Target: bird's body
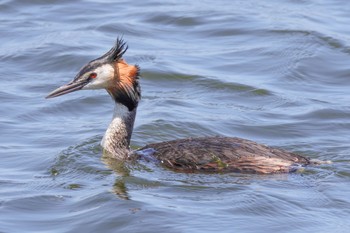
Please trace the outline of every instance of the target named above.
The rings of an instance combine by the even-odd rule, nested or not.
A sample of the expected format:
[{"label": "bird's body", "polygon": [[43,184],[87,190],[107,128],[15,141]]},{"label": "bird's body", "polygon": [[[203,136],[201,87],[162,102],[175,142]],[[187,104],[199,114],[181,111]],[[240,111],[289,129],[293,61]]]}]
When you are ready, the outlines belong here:
[{"label": "bird's body", "polygon": [[176,171],[191,172],[233,172],[256,173],[266,174],[273,173],[283,173],[293,171],[301,165],[310,164],[309,160],[299,155],[282,150],[270,147],[245,139],[233,137],[224,137],[216,136],[214,137],[207,137],[180,139],[176,140],[152,144],[142,147],[141,151],[146,150],[151,151],[151,155],[155,157],[163,165]]},{"label": "bird's body", "polygon": [[101,144],[105,151],[106,151],[115,158],[122,161],[129,159],[134,159],[142,157],[143,151],[147,151],[148,155],[157,160],[161,164],[167,167],[178,171],[191,172],[238,172],[261,173],[265,174],[287,172],[294,170],[296,166],[307,165],[310,163],[309,159],[299,155],[282,150],[268,147],[249,140],[239,138],[219,137],[204,137],[183,139],[151,144],[140,149],[139,151],[131,152],[129,146],[136,114],[136,110],[141,96],[139,81],[139,67],[127,64],[122,58],[127,48],[122,40],[118,39],[116,45],[109,51],[101,57],[92,61],[84,66],[72,82],[57,89],[48,95],[47,98],[51,98],[82,89],[106,89],[115,102],[115,109],[113,118],[106,132]]}]

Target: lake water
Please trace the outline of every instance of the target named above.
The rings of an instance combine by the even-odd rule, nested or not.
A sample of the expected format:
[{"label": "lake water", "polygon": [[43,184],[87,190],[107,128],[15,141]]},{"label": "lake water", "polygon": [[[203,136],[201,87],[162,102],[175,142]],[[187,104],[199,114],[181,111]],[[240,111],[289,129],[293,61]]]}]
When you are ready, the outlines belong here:
[{"label": "lake water", "polygon": [[[191,1],[157,1],[37,0],[28,1],[12,0],[0,0],[0,59],[2,71],[0,97],[0,232],[258,232],[350,232],[350,2],[346,0],[281,0],[258,1],[253,0]],[[213,174],[183,174],[169,171],[152,164],[142,164],[123,169],[114,160],[101,158],[100,142],[112,116],[113,106],[111,98],[103,91],[83,91],[50,100],[43,99],[50,91],[71,80],[85,63],[105,53],[120,34],[129,43],[129,49],[124,57],[130,63],[137,63],[141,66],[143,98],[139,106],[132,142],[134,149],[148,143],[193,136],[220,135],[242,137],[302,154],[314,159],[331,160],[332,164],[310,167],[296,173],[280,175]]]}]

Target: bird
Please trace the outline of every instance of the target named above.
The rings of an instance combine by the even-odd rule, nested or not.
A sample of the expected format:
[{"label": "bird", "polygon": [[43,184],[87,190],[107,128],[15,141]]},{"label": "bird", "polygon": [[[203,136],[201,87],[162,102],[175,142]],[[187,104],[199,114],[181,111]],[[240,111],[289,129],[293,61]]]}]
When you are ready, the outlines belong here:
[{"label": "bird", "polygon": [[136,150],[130,150],[130,144],[137,108],[141,99],[140,74],[140,67],[136,65],[130,65],[122,57],[129,48],[123,38],[118,37],[113,47],[106,53],[83,66],[72,81],[56,89],[47,95],[46,99],[56,97],[80,90],[105,89],[112,98],[115,104],[113,118],[107,129],[101,142],[102,149],[111,157],[123,162],[130,160],[144,160],[158,163],[162,166],[177,172],[194,173],[228,173],[233,172],[263,174],[286,173],[292,172],[311,163],[309,159],[301,155],[276,148],[257,143],[253,141],[237,137],[217,136],[197,137],[181,139],[176,139],[169,141],[150,144]]}]

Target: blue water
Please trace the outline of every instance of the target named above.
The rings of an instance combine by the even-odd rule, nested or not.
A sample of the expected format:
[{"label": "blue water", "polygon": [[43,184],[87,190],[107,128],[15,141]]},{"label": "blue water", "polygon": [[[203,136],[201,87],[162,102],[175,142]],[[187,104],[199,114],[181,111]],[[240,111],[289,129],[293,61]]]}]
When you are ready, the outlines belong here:
[{"label": "blue water", "polygon": [[[139,1],[45,1],[0,0],[0,61],[1,65],[0,114],[0,232],[285,232],[350,232],[350,93],[350,2],[344,0],[330,1],[317,0],[259,1]],[[105,91],[83,91],[50,100],[43,99],[50,91],[71,80],[85,63],[105,53],[121,34],[130,47],[124,58],[131,64],[136,63],[141,67],[142,100],[139,106],[132,142],[133,149],[148,143],[193,136],[220,135],[242,137],[302,154],[314,159],[330,160],[334,163],[310,167],[293,174],[275,175],[219,174],[215,175],[183,174],[166,170],[154,164],[141,164],[125,169],[113,160],[104,158],[99,144],[112,116],[113,106],[112,101]]]}]

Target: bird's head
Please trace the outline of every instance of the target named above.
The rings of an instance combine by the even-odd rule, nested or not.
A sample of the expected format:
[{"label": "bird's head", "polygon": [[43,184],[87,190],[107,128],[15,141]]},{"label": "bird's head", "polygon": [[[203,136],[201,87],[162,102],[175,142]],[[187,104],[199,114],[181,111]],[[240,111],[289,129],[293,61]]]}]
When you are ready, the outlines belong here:
[{"label": "bird's head", "polygon": [[131,111],[136,108],[139,100],[141,96],[139,82],[138,83],[139,75],[139,67],[135,65],[129,65],[121,58],[128,48],[123,40],[118,38],[114,47],[101,57],[91,61],[83,67],[72,81],[67,84],[60,87],[50,93],[46,98],[51,98],[59,96],[79,90],[106,89],[107,91],[116,102],[124,105]]}]

